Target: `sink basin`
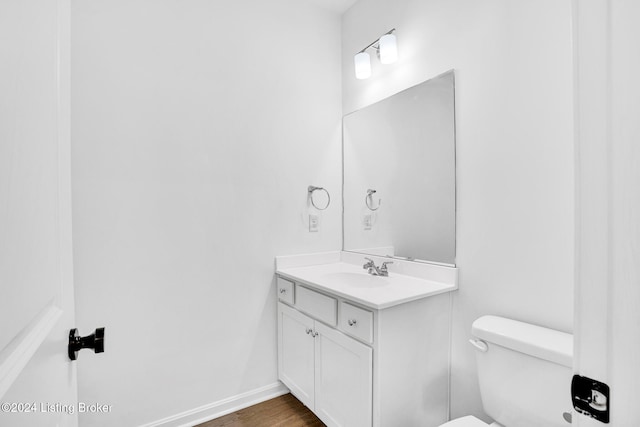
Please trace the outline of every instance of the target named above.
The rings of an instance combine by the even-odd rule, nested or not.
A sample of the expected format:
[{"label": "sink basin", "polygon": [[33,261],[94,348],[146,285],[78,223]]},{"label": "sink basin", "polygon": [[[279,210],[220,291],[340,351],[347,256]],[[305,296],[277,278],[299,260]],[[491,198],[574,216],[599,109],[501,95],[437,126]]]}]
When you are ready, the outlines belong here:
[{"label": "sink basin", "polygon": [[344,286],[348,286],[358,288],[369,288],[385,286],[389,285],[390,283],[387,277],[378,276],[374,276],[364,272],[363,273],[343,272],[337,272],[335,273],[328,273],[323,276],[323,279]]}]

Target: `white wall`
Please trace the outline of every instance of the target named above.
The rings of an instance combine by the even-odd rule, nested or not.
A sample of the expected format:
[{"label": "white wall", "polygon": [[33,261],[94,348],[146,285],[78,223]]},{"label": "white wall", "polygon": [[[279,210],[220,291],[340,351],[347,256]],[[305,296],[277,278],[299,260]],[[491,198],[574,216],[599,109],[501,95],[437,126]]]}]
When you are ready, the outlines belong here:
[{"label": "white wall", "polygon": [[[99,326],[106,326],[106,352],[102,355],[83,354],[78,365],[80,399],[114,405],[112,413],[80,416],[81,426],[140,425],[277,382],[275,297],[273,279],[275,255],[334,250],[340,247],[340,142],[341,98],[339,14],[299,0],[213,2],[202,0],[120,0],[114,1],[84,0],[72,2],[72,120],[74,245],[78,323],[83,334]],[[320,232],[308,233],[307,185],[327,187],[334,203],[320,215]]]},{"label": "white wall", "polygon": [[[480,315],[492,313],[566,331],[572,331],[573,239],[573,171],[571,6],[570,0],[556,1],[495,0],[481,2],[470,0],[360,0],[343,17],[343,112],[348,113],[451,68],[456,70],[457,171],[457,264],[460,268],[460,288],[454,299],[452,354],[452,393],[451,416],[473,414],[489,419],[483,414],[477,386],[474,354],[467,342],[472,321]],[[397,29],[399,61],[382,67],[374,58],[372,78],[361,81],[356,80],[353,71],[353,55],[392,27]]]}]

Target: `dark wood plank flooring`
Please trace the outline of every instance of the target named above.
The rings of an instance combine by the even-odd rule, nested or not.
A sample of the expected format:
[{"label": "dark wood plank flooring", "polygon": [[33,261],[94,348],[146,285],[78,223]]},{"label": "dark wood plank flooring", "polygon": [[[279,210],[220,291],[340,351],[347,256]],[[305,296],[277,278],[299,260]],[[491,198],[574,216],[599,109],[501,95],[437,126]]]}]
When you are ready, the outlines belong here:
[{"label": "dark wood plank flooring", "polygon": [[325,425],[306,407],[294,397],[290,393],[282,396],[272,399],[196,426],[197,427],[324,427]]}]

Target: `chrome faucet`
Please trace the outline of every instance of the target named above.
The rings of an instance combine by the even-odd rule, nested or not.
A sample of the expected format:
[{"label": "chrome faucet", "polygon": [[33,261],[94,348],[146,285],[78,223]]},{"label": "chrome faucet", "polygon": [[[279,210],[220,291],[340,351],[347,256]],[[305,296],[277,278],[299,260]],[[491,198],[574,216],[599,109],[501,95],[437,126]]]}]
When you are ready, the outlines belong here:
[{"label": "chrome faucet", "polygon": [[375,276],[379,276],[388,277],[388,272],[387,265],[393,263],[392,261],[383,262],[380,267],[377,267],[372,259],[365,257],[368,262],[363,265],[363,269],[367,269],[368,273]]}]

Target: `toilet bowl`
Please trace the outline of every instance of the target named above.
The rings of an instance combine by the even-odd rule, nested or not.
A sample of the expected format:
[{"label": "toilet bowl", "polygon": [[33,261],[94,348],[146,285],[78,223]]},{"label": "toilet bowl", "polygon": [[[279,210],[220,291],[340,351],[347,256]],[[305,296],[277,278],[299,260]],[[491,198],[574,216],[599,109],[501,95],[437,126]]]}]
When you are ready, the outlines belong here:
[{"label": "toilet bowl", "polygon": [[470,342],[476,350],[476,359],[480,392],[485,413],[496,422],[488,424],[473,416],[466,416],[444,423],[439,427],[529,427],[534,426],[557,427],[569,427],[567,414],[571,413],[573,407],[570,397],[570,392],[572,374],[573,336],[567,333],[496,316],[483,316],[475,321],[472,326],[472,338]]}]

